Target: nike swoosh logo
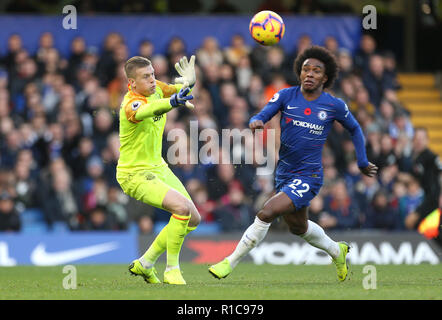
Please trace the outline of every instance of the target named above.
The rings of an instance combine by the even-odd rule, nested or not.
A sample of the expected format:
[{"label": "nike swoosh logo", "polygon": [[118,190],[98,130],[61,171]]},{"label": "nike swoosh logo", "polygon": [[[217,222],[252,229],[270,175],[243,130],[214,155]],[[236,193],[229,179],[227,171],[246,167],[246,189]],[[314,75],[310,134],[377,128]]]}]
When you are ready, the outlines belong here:
[{"label": "nike swoosh logo", "polygon": [[288,109],[295,109],[300,107],[293,107],[288,105],[287,108]]},{"label": "nike swoosh logo", "polygon": [[97,255],[117,249],[120,245],[116,242],[109,242],[101,244],[68,250],[66,250],[55,252],[47,252],[45,244],[42,243],[38,244],[32,252],[30,257],[31,261],[34,265],[41,266],[51,266],[63,264],[92,256]]}]

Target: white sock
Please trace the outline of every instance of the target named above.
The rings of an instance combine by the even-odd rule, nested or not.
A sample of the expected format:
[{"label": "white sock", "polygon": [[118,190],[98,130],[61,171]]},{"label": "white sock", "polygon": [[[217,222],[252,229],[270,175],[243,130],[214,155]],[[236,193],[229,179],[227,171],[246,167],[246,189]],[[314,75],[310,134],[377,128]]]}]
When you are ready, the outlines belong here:
[{"label": "white sock", "polygon": [[323,229],[318,225],[312,221],[308,220],[308,225],[307,232],[299,236],[310,244],[315,247],[323,250],[327,252],[332,258],[336,258],[340,253],[340,248],[337,242],[334,241],[326,235]]},{"label": "white sock", "polygon": [[144,258],[144,256],[143,256],[138,259],[140,263],[143,267],[143,268],[147,269],[153,267],[153,264],[149,262],[147,262]]},{"label": "white sock", "polygon": [[242,258],[254,248],[263,240],[267,233],[271,223],[267,223],[262,221],[257,217],[255,217],[255,221],[244,233],[240,241],[232,254],[229,256],[227,258],[232,268],[236,267]]},{"label": "white sock", "polygon": [[165,269],[165,272],[167,272],[174,269],[178,269],[180,268],[179,265],[173,266],[171,266],[167,265]]}]

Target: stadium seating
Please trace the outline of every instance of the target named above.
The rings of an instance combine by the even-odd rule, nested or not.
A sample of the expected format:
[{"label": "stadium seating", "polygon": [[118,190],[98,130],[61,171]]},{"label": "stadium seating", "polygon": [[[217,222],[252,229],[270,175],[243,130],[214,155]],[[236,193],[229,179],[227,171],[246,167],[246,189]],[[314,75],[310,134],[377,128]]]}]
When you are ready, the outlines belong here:
[{"label": "stadium seating", "polygon": [[411,121],[415,127],[424,126],[428,128],[430,140],[430,148],[440,156],[442,156],[442,99],[440,91],[436,87],[436,80],[434,74],[424,73],[402,73],[398,75],[398,79],[402,86],[402,90],[398,91],[398,96],[402,103],[411,113]]}]

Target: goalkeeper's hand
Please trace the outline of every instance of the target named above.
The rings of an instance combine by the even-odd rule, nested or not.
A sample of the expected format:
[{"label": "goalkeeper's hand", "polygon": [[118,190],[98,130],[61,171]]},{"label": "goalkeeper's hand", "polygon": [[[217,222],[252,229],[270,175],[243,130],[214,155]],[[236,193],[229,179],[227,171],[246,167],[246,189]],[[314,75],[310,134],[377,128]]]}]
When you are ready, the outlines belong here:
[{"label": "goalkeeper's hand", "polygon": [[179,107],[181,106],[185,106],[189,108],[194,108],[194,106],[189,100],[193,99],[193,95],[188,95],[191,89],[187,86],[182,87],[179,92],[174,94],[170,97],[170,103],[173,108]]},{"label": "goalkeeper's hand", "polygon": [[175,83],[180,83],[186,85],[186,83],[191,87],[195,84],[196,80],[195,67],[195,57],[193,54],[190,59],[190,61],[188,61],[186,56],[182,57],[179,62],[175,63],[175,68],[181,77],[179,77],[175,79]]}]

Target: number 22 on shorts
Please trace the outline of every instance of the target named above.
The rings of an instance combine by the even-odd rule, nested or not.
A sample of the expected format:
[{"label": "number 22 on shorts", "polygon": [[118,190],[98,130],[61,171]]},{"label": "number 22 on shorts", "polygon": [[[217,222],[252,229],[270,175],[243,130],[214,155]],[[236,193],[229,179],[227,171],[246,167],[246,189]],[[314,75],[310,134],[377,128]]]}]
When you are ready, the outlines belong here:
[{"label": "number 22 on shorts", "polygon": [[303,194],[309,190],[310,190],[310,186],[306,183],[301,183],[303,182],[299,179],[294,179],[292,183],[288,186],[292,189],[291,192],[297,196],[301,198],[303,197]]}]

